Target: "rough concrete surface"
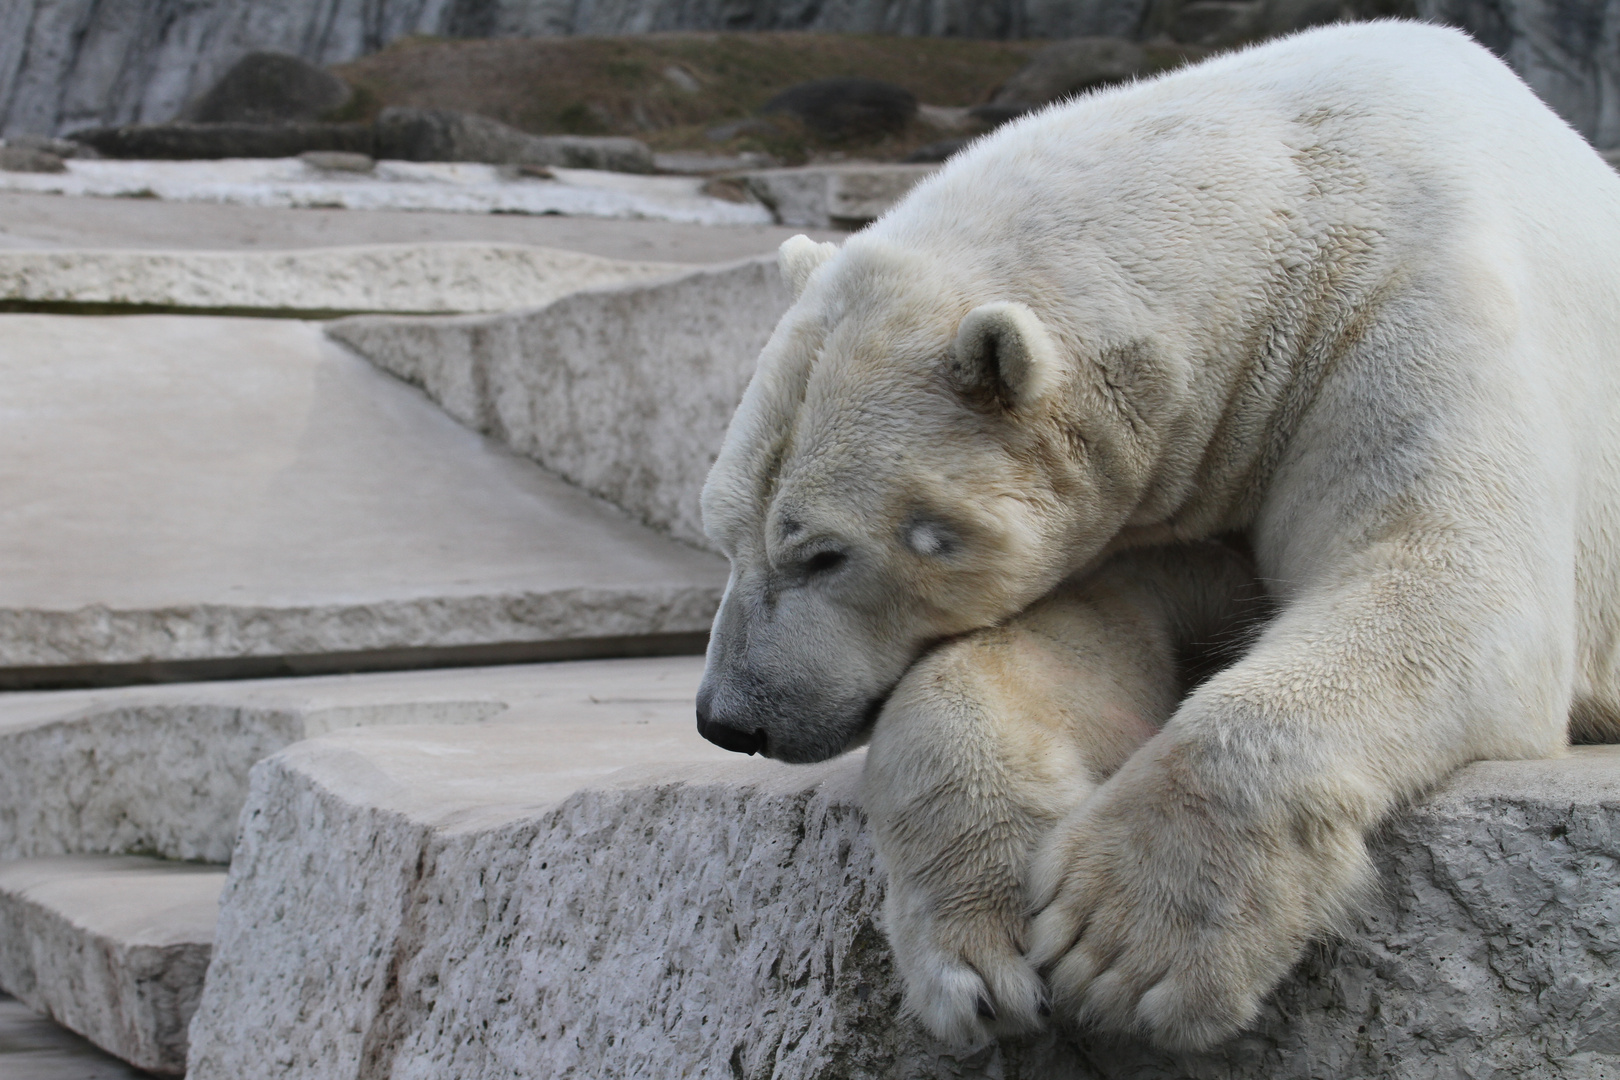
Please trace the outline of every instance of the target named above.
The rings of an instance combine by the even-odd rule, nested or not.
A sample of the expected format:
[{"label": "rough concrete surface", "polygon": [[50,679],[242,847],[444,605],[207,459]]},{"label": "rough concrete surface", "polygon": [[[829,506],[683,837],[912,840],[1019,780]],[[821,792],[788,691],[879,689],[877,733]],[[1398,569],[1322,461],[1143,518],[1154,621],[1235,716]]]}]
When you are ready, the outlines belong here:
[{"label": "rough concrete surface", "polygon": [[792,297],[768,256],[658,282],[576,292],[538,310],[483,317],[424,318],[361,316],[329,324],[328,333],[387,371],[425,389],[449,414],[681,540],[704,545],[697,496],[760,351]]},{"label": "rough concrete surface", "polygon": [[615,510],[457,425],[417,393],[323,339],[317,325],[293,321],[154,316],[101,319],[0,315],[0,483],[8,493],[0,514],[0,668],[288,655],[703,632],[725,578],[720,560],[656,535]]},{"label": "rough concrete surface", "polygon": [[222,909],[214,963],[192,1031],[192,1077],[235,1078],[270,1061],[274,1075],[290,1077],[730,1076],[747,1078],[964,1077],[1165,1080],[1487,1076],[1572,1079],[1620,1076],[1620,747],[1580,748],[1563,761],[1476,764],[1390,823],[1374,845],[1385,888],[1351,934],[1315,948],[1271,999],[1252,1030],[1210,1053],[1180,1056],[1059,1033],[960,1054],[930,1043],[898,1010],[898,989],[878,924],[882,882],[858,807],[859,755],[812,768],[748,762],[623,774],[588,786],[557,804],[524,810],[513,796],[540,753],[512,745],[507,758],[476,757],[488,799],[464,781],[473,770],[396,731],[353,733],[302,743],[257,767]]},{"label": "rough concrete surface", "polygon": [[135,857],[67,856],[0,863],[0,988],[125,1061],[153,1072],[176,1075],[185,1071],[187,1027],[194,1012],[209,959],[219,894],[226,875],[221,868]]},{"label": "rough concrete surface", "polygon": [[[671,222],[543,215],[473,215],[447,212],[261,207],[139,199],[70,198],[52,195],[0,192],[0,249],[76,249],[227,250],[463,242],[530,244],[637,262],[715,263],[775,252],[780,243],[802,230],[772,225],[701,226]],[[816,240],[840,240],[841,232],[812,232]]]},{"label": "rough concrete surface", "polygon": [[5,994],[0,992],[0,1075],[7,1080],[137,1080],[150,1075],[110,1056],[85,1040]]},{"label": "rough concrete surface", "polygon": [[742,182],[771,212],[781,225],[820,228],[858,228],[882,215],[922,179],[938,169],[938,165],[860,163],[762,170],[740,175]]},{"label": "rough concrete surface", "polygon": [[[558,776],[578,768],[583,776],[635,760],[661,760],[660,755],[722,754],[692,735],[692,704],[703,666],[699,657],[665,657],[118,688],[105,690],[0,694],[0,860],[83,853],[143,853],[174,859],[228,862],[253,763],[299,740],[350,728],[436,724],[447,743],[479,736],[456,725],[542,721],[554,726]],[[630,757],[592,760],[563,735],[626,725],[639,733],[633,745],[619,749]]]},{"label": "rough concrete surface", "polygon": [[675,264],[619,261],[535,246],[447,243],[248,252],[52,251],[0,251],[0,303],[177,308],[247,313],[490,312],[542,305],[579,288],[664,277],[688,268]]}]

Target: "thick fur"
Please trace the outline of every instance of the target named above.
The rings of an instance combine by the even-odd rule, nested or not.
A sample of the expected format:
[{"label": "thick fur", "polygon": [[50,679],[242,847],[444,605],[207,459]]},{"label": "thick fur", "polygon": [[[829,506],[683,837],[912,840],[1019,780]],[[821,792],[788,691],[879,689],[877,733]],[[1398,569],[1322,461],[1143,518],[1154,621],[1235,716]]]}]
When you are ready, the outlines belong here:
[{"label": "thick fur", "polygon": [[[939,1035],[965,1040],[1038,1022],[1045,992],[1058,1018],[1193,1048],[1239,1030],[1308,942],[1352,912],[1369,876],[1363,837],[1396,806],[1470,760],[1558,755],[1569,738],[1614,740],[1620,727],[1620,179],[1499,62],[1456,32],[1414,23],[1325,28],[1038,113],[981,140],[838,252],[800,245],[783,260],[804,290],[768,344],[703,495],[706,526],[733,562],[699,699],[700,725],[789,761],[821,760],[871,737],[871,816],[893,879],[889,926],[913,1010]],[[1182,562],[1132,553],[1229,534],[1245,536],[1277,612],[1239,659],[1178,702],[1170,650],[1182,597],[1222,593],[1223,570],[1192,591],[1141,582]]]}]

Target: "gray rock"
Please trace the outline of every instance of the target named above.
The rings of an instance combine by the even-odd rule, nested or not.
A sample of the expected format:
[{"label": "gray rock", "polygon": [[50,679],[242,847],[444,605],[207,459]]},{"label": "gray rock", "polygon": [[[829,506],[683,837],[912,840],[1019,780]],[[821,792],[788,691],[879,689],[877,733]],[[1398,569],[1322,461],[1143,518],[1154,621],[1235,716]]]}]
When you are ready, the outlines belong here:
[{"label": "gray rock", "polygon": [[66,171],[66,165],[62,157],[49,151],[27,146],[0,145],[0,170],[15,172],[42,173],[58,173]]},{"label": "gray rock", "polygon": [[781,224],[817,228],[858,229],[884,213],[918,182],[935,170],[936,165],[912,163],[893,165],[864,163],[764,170],[741,174],[740,178]]},{"label": "gray rock", "polygon": [[[732,1075],[780,1080],[904,1076],[1174,1080],[1477,1076],[1570,1080],[1620,1075],[1620,979],[1620,748],[1581,748],[1565,761],[1476,764],[1390,823],[1374,845],[1385,886],[1357,928],[1314,951],[1281,986],[1251,1031],[1208,1054],[1178,1055],[1058,1033],[963,1054],[931,1043],[898,1010],[899,990],[878,924],[882,883],[858,805],[859,755],[812,768],[746,763],[633,773],[594,783],[559,803],[523,809],[504,795],[481,800],[467,779],[515,791],[534,767],[477,755],[451,765],[424,731],[415,748],[360,732],[300,744],[256,768],[222,910],[215,960],[192,1031],[192,1077],[236,1079],[267,1062],[284,1078],[346,1074],[436,1077]],[[524,757],[516,732],[508,753]]]},{"label": "gray rock", "polygon": [[187,1030],[198,1001],[209,958],[219,894],[226,876],[222,868],[136,857],[69,856],[0,863],[0,987],[118,1058],[157,1074],[179,1076],[186,1071]]},{"label": "gray rock", "polygon": [[638,140],[620,137],[534,136],[485,117],[456,111],[407,107],[385,108],[376,121],[376,157],[410,161],[458,161],[584,168],[635,173],[653,173],[654,163],[650,148]]},{"label": "gray rock", "polygon": [[761,114],[791,117],[816,138],[829,142],[868,140],[901,132],[917,113],[918,105],[915,95],[897,85],[870,78],[839,77],[815,80],[790,86],[769,99],[760,109]]},{"label": "gray rock", "polygon": [[252,52],[240,59],[205,93],[182,113],[182,119],[203,123],[268,123],[318,120],[349,101],[353,92],[341,78],[296,56],[274,52]]},{"label": "gray rock", "polygon": [[324,172],[369,173],[375,170],[377,160],[366,154],[339,151],[308,151],[299,155],[300,160],[312,167]]},{"label": "gray rock", "polygon": [[179,123],[84,129],[73,132],[72,138],[108,158],[164,160],[210,160],[230,158],[277,158],[296,157],[309,152],[336,152],[371,156],[377,144],[372,125],[357,123]]},{"label": "gray rock", "polygon": [[486,317],[424,318],[361,316],[329,324],[328,333],[383,369],[426,390],[450,415],[681,540],[704,546],[697,496],[761,349],[791,299],[770,256],[691,272],[671,280],[576,292],[537,310]]}]

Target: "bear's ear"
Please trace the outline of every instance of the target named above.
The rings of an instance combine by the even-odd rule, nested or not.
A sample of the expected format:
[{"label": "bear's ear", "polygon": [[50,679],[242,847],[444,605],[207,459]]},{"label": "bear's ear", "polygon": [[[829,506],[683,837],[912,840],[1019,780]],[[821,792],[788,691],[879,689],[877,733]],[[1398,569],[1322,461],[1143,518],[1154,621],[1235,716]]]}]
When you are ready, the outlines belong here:
[{"label": "bear's ear", "polygon": [[966,393],[991,398],[1012,409],[1028,408],[1042,399],[1056,385],[1059,361],[1057,350],[1041,320],[1026,305],[1016,302],[992,302],[972,309],[960,323],[950,364],[953,377]]},{"label": "bear's ear", "polygon": [[778,264],[783,277],[792,290],[795,301],[802,294],[812,273],[839,251],[837,245],[829,242],[817,243],[801,233],[781,243],[778,253]]}]

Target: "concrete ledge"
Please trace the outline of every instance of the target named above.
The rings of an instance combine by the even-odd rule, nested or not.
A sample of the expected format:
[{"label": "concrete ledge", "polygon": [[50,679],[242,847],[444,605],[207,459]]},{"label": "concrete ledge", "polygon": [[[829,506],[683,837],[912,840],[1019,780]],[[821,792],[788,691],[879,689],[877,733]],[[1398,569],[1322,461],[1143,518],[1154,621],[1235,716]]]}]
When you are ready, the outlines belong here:
[{"label": "concrete ledge", "polygon": [[0,526],[0,670],[207,661],[554,643],[703,633],[725,582],[721,560],[672,541],[458,425],[415,392],[329,342],[315,325],[288,321],[153,316],[119,319],[0,315],[0,374],[7,388],[8,421],[0,430],[9,511]]},{"label": "concrete ledge", "polygon": [[143,1080],[147,1075],[108,1055],[85,1040],[0,991],[0,1074],[11,1080]]},{"label": "concrete ledge", "polygon": [[792,299],[770,256],[692,271],[670,280],[575,292],[537,310],[482,317],[423,318],[364,316],[328,324],[327,332],[383,369],[422,388],[452,416],[680,540],[705,546],[697,497],[761,349]]},{"label": "concrete ledge", "polygon": [[962,1055],[928,1043],[904,1017],[877,918],[882,887],[857,800],[859,756],[808,769],[745,762],[617,776],[547,806],[514,793],[556,791],[536,769],[544,734],[511,731],[500,755],[481,750],[452,763],[429,734],[357,732],[302,743],[256,768],[223,907],[215,959],[192,1031],[191,1076],[232,1080],[268,1066],[278,1076],[508,1077],[514,1075],[808,1077],[1274,1078],[1472,1075],[1561,1078],[1613,1076],[1620,1067],[1620,748],[1585,748],[1563,761],[1477,764],[1389,825],[1376,848],[1387,889],[1354,935],[1316,950],[1278,991],[1252,1032],[1209,1054],[1182,1057],[1057,1034]]},{"label": "concrete ledge", "polygon": [[627,262],[565,251],[512,244],[443,243],[273,251],[0,251],[0,310],[131,310],[143,308],[205,313],[243,313],[314,317],[370,312],[452,313],[498,311],[545,304],[579,288],[669,276],[686,268],[676,264]]},{"label": "concrete ledge", "polygon": [[225,877],[223,869],[134,857],[78,857],[0,862],[0,987],[121,1059],[152,1072],[178,1076],[185,1071],[186,1035],[208,963],[219,893]]},{"label": "concrete ledge", "polygon": [[[545,720],[559,738],[575,729],[630,724],[642,738],[630,751],[677,752],[656,737],[661,730],[690,735],[691,707],[703,664],[696,656],[383,674],[126,688],[113,690],[0,695],[0,860],[82,853],[141,853],[218,863],[229,860],[253,763],[304,738],[353,727],[438,724],[447,743],[481,737],[467,725]],[[691,737],[691,751],[717,759],[723,753]],[[564,756],[565,740],[551,748]],[[564,768],[587,768],[576,759]]]}]

